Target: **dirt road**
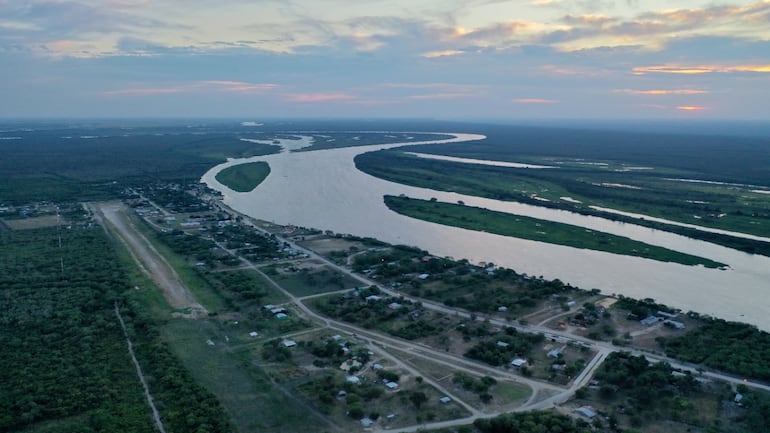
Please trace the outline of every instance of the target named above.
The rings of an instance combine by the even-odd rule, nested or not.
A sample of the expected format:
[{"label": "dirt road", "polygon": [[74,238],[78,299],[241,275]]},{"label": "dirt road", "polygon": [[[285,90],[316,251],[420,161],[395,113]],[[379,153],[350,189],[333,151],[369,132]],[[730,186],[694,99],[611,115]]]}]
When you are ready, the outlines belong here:
[{"label": "dirt road", "polygon": [[142,234],[128,217],[129,209],[123,204],[118,202],[92,203],[91,208],[102,226],[124,244],[139,267],[157,286],[163,290],[164,296],[171,307],[175,309],[186,310],[178,315],[191,318],[204,317],[208,315],[208,311],[196,301],[189,289],[185,286],[176,272],[146,237]]}]

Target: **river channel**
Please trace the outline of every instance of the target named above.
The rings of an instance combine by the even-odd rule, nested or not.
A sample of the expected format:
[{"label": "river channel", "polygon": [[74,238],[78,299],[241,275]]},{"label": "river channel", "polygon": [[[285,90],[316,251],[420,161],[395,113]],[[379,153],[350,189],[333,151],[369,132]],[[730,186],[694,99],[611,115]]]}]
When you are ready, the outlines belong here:
[{"label": "river channel", "polygon": [[[620,294],[636,298],[651,298],[674,307],[753,324],[770,331],[770,258],[741,252],[709,243],[635,225],[524,204],[494,200],[403,185],[375,178],[356,169],[353,158],[358,154],[391,147],[429,143],[419,142],[283,153],[228,161],[209,170],[201,179],[210,187],[223,193],[225,203],[238,211],[259,219],[375,238],[391,243],[417,246],[439,256],[465,258],[474,263],[489,262],[534,276],[559,279],[585,289],[597,288],[606,294]],[[446,226],[414,219],[390,211],[383,202],[383,195],[400,195],[425,199],[435,198],[452,203],[461,200],[467,205],[577,225],[712,259],[729,265],[729,269],[708,269],[701,266],[688,266],[602,252],[555,245]],[[220,170],[230,166],[255,161],[266,161],[272,172],[255,190],[247,193],[234,192],[214,179]],[[442,143],[481,140],[484,136],[459,133],[452,139],[429,142]]]}]

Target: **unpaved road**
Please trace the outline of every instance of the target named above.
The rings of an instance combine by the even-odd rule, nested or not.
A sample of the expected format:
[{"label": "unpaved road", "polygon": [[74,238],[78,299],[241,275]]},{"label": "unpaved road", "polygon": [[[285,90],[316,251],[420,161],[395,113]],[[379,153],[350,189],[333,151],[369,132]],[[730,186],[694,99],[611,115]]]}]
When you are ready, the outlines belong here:
[{"label": "unpaved road", "polygon": [[191,292],[183,283],[173,268],[138,229],[128,217],[129,210],[124,204],[117,202],[103,202],[90,205],[100,223],[108,232],[113,234],[126,246],[132,257],[142,271],[162,290],[167,301],[172,308],[189,310],[189,314],[182,314],[186,317],[194,318],[207,316],[208,312],[203,306],[198,303]]},{"label": "unpaved road", "polygon": [[133,350],[133,346],[126,328],[125,323],[121,315],[117,301],[115,303],[115,312],[120,325],[127,342],[127,347],[131,358],[137,372],[138,377],[143,387],[145,396],[150,407],[156,427],[160,433],[166,433],[165,429],[158,410],[154,402],[154,397],[151,395],[148,384]]}]

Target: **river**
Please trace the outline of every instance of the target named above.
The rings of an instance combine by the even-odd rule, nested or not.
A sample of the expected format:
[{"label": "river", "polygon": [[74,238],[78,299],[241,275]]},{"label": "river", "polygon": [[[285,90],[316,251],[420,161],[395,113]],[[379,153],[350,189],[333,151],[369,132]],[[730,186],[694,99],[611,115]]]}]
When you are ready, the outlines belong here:
[{"label": "river", "polygon": [[[535,276],[561,280],[585,289],[597,288],[606,294],[620,294],[636,298],[651,298],[674,307],[753,324],[770,331],[770,258],[746,253],[674,234],[629,224],[557,210],[402,185],[372,177],[356,169],[353,159],[356,155],[370,151],[406,145],[425,144],[415,142],[284,153],[228,161],[209,170],[202,179],[209,187],[222,192],[227,205],[247,215],[281,224],[290,224],[376,238],[386,242],[418,246],[436,255],[467,259],[474,263],[489,262]],[[602,252],[555,245],[440,225],[403,216],[389,210],[383,202],[383,195],[400,195],[425,199],[435,198],[452,203],[461,200],[467,205],[578,225],[709,258],[730,265],[727,270],[709,269],[700,266],[688,266]],[[252,161],[266,161],[272,172],[255,190],[247,193],[236,193],[215,180],[216,173],[230,166]],[[452,139],[434,141],[440,143],[481,140],[484,136],[459,133]]]}]

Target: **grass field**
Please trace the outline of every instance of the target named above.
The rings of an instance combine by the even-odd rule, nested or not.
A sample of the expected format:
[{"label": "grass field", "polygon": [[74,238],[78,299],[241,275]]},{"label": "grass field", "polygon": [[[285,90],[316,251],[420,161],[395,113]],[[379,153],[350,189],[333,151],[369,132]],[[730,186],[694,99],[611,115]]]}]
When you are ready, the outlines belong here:
[{"label": "grass field", "polygon": [[[288,396],[279,390],[280,384],[274,383],[266,373],[258,367],[250,350],[230,351],[224,337],[226,333],[218,322],[211,320],[196,320],[175,319],[168,322],[162,329],[162,335],[198,382],[215,394],[233,419],[240,432],[320,432],[327,425],[325,421],[312,415],[305,405],[299,401]],[[211,341],[215,345],[208,345],[207,340]]]},{"label": "grass field", "polygon": [[359,284],[357,280],[324,266],[321,270],[313,271],[304,271],[289,273],[283,273],[274,277],[279,284],[294,295],[300,297],[354,288]]},{"label": "grass field", "polygon": [[231,189],[238,192],[248,192],[259,186],[270,173],[270,166],[265,162],[254,162],[241,164],[225,168],[216,175],[217,180]]},{"label": "grass field", "polygon": [[385,196],[385,203],[392,210],[408,216],[441,224],[503,235],[573,247],[602,251],[688,265],[702,265],[713,269],[725,265],[708,259],[647,244],[624,237],[586,229],[582,227],[565,224],[456,204],[420,200],[403,197]]}]

